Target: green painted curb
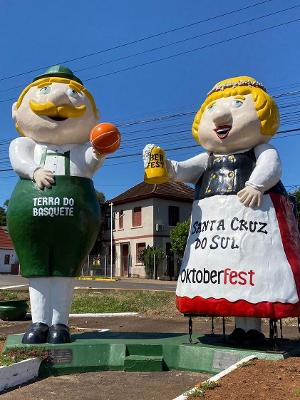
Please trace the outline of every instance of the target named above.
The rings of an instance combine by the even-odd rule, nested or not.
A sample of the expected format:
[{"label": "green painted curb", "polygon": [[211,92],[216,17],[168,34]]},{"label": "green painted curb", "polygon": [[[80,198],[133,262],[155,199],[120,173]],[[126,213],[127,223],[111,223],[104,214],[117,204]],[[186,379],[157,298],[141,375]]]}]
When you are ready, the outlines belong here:
[{"label": "green painted curb", "polygon": [[[42,347],[50,351],[50,362],[42,363],[39,374],[40,377],[80,372],[107,370],[144,371],[185,370],[215,374],[225,369],[243,358],[252,354],[261,359],[277,360],[293,356],[300,355],[300,341],[281,340],[279,344],[281,348],[278,352],[255,349],[235,348],[224,345],[221,335],[204,335],[194,334],[193,339],[197,344],[190,344],[188,335],[181,333],[153,333],[109,332],[88,332],[72,335],[72,343],[57,345],[43,344],[34,346]],[[22,335],[9,335],[6,340],[4,351],[17,347],[30,348],[33,346],[21,344]]]}]

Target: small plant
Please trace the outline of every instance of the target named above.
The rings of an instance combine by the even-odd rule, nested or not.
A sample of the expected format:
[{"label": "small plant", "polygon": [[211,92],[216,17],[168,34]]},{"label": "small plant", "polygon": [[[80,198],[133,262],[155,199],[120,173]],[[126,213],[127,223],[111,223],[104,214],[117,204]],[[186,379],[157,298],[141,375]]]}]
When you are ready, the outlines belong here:
[{"label": "small plant", "polygon": [[298,389],[296,389],[296,396],[299,397],[300,397],[300,388]]},{"label": "small plant", "polygon": [[7,366],[27,359],[32,358],[39,358],[43,361],[49,361],[50,352],[42,348],[41,348],[34,347],[29,349],[21,348],[14,348],[4,353],[0,354],[0,365],[4,365]]},{"label": "small plant", "polygon": [[29,300],[29,298],[28,291],[21,291],[5,290],[1,290],[0,293],[0,301],[13,300]]},{"label": "small plant", "polygon": [[206,381],[198,385],[185,394],[188,395],[188,399],[192,399],[196,397],[204,397],[204,395],[207,390],[211,390],[220,385],[216,382],[212,381]]},{"label": "small plant", "polygon": [[154,247],[147,246],[147,248],[142,252],[140,256],[140,260],[144,263],[145,267],[145,271],[148,278],[152,278],[156,279],[156,277],[158,269],[159,265],[164,258],[165,254],[161,248],[153,246]]}]

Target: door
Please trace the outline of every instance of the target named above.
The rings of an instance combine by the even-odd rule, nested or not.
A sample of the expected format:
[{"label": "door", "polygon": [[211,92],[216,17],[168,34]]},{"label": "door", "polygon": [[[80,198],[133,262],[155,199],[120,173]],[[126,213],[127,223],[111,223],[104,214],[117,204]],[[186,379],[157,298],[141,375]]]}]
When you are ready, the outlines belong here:
[{"label": "door", "polygon": [[123,244],[121,247],[121,266],[122,276],[124,276],[128,277],[129,275],[129,245],[127,244]]}]

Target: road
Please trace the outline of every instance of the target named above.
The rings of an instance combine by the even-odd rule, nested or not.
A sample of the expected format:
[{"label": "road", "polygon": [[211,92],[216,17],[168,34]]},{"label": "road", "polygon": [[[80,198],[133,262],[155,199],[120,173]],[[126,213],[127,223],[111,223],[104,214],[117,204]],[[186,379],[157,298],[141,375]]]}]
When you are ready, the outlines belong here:
[{"label": "road", "polygon": [[[176,289],[176,281],[165,281],[144,279],[130,278],[124,278],[114,282],[107,281],[77,280],[76,281],[75,287],[86,288],[109,289],[118,289],[155,290],[172,291],[173,293]],[[0,275],[0,288],[13,287],[20,287],[20,288],[28,286],[28,279],[15,275]]]}]

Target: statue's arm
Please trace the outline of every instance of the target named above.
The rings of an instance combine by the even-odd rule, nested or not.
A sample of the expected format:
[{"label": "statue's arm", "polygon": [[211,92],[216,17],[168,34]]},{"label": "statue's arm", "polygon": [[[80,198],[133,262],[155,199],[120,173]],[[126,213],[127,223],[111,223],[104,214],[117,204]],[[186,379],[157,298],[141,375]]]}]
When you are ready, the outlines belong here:
[{"label": "statue's arm", "polygon": [[9,149],[9,156],[11,164],[14,170],[20,177],[29,179],[34,180],[34,173],[40,166],[36,164],[34,160],[34,155],[35,143],[32,139],[23,137],[21,138],[17,138],[13,140],[10,144]]},{"label": "statue's arm", "polygon": [[85,162],[87,167],[91,174],[92,175],[101,167],[106,157],[106,155],[96,152],[93,147],[88,144],[86,147],[85,152]]},{"label": "statue's arm", "polygon": [[166,162],[169,178],[172,180],[187,183],[191,183],[195,184],[201,176],[205,170],[207,166],[208,159],[209,155],[205,152],[187,160],[178,162],[171,160],[166,160]]},{"label": "statue's arm", "polygon": [[263,192],[268,190],[278,183],[280,179],[282,174],[282,170],[281,163],[279,155],[277,151],[272,145],[268,144],[260,144],[254,148],[255,153],[257,161],[256,160],[256,165],[249,179],[246,183],[246,186],[250,186]]},{"label": "statue's arm", "polygon": [[278,183],[282,174],[281,163],[279,156],[275,148],[269,144],[260,144],[254,148],[256,159],[256,165],[249,179],[245,184],[245,187],[237,194],[241,202],[247,207],[260,207],[262,202],[263,193]]}]

